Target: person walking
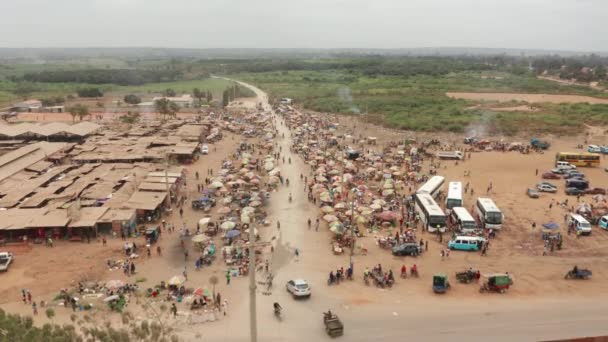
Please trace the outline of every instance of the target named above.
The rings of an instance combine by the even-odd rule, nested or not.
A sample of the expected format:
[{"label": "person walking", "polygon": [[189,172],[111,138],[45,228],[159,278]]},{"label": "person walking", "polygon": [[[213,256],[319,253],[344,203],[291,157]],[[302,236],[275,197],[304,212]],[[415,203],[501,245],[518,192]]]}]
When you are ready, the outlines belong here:
[{"label": "person walking", "polygon": [[171,307],[171,311],[173,314],[174,318],[176,318],[177,312],[177,308],[174,302]]},{"label": "person walking", "polygon": [[30,303],[31,305],[32,301],[32,296],[30,291],[28,289],[27,294],[27,299],[28,303]]},{"label": "person walking", "polygon": [[230,273],[229,269],[226,273],[226,284],[229,285],[230,285],[231,276]]},{"label": "person walking", "polygon": [[36,315],[38,314],[37,306],[36,302],[33,302],[32,305],[33,314]]},{"label": "person walking", "polygon": [[222,303],[223,315],[225,316],[227,315],[228,307],[228,303],[226,299],[224,299],[224,301]]}]

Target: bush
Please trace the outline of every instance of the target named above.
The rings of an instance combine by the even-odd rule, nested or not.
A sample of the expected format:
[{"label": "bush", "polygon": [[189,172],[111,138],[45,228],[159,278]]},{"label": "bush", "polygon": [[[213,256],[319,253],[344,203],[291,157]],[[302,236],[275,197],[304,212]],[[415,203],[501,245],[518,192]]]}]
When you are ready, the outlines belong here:
[{"label": "bush", "polygon": [[98,88],[82,88],[77,91],[77,93],[79,97],[92,98],[103,97],[103,92]]},{"label": "bush", "polygon": [[125,103],[131,104],[133,105],[141,103],[141,98],[133,94],[128,94],[130,95],[126,95],[123,100],[124,100]]}]

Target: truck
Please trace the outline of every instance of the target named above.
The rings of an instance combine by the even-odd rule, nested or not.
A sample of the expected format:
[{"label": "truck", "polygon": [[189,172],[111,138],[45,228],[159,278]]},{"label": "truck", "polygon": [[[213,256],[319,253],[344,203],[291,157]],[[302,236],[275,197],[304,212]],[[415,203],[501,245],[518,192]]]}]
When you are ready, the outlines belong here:
[{"label": "truck", "polygon": [[13,254],[9,252],[0,252],[0,272],[2,272],[7,271],[9,266],[13,259]]},{"label": "truck", "polygon": [[550,143],[549,142],[545,140],[541,140],[537,138],[532,138],[530,141],[530,145],[534,148],[545,150],[549,148],[550,147]]},{"label": "truck", "polygon": [[464,155],[461,151],[440,151],[436,154],[439,159],[454,160],[462,160]]}]

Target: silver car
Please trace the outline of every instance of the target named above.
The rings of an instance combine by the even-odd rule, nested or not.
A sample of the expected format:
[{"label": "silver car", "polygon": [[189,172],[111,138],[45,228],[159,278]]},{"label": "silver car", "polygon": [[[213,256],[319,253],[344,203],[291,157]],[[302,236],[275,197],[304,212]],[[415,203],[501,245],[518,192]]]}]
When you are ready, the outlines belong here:
[{"label": "silver car", "polygon": [[286,290],[293,295],[294,298],[305,297],[310,297],[311,295],[311,288],[307,282],[305,280],[301,279],[294,279],[296,280],[291,280],[287,282],[286,286]]}]

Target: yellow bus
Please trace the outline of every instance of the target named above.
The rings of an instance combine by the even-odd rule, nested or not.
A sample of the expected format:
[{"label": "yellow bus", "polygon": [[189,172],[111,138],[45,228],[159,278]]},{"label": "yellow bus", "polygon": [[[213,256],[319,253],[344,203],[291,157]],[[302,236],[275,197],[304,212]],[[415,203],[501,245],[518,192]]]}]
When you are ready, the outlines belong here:
[{"label": "yellow bus", "polygon": [[556,156],[556,165],[558,161],[565,161],[576,166],[597,167],[600,165],[600,155],[596,153],[574,152],[559,152]]}]

